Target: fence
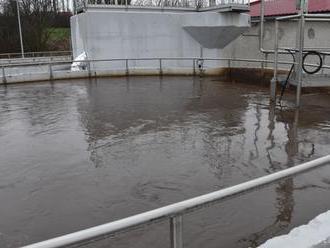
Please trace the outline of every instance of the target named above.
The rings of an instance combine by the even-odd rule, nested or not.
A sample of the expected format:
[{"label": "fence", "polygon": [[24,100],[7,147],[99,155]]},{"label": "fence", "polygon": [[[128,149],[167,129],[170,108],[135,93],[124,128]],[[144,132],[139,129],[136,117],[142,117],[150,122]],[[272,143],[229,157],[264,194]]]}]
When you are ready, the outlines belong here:
[{"label": "fence", "polygon": [[[72,56],[72,52],[70,51],[46,51],[42,52],[28,52],[24,53],[25,58],[30,58],[47,57],[66,56]],[[3,53],[1,54],[0,55],[0,59],[12,59],[21,58],[22,54],[20,53]]]}]

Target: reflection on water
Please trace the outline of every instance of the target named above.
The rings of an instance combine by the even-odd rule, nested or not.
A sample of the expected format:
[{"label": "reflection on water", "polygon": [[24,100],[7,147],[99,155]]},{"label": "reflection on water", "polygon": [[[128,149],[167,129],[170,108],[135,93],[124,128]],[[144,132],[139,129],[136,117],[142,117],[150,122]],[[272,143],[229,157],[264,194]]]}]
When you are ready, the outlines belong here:
[{"label": "reflection on water", "polygon": [[[330,137],[329,131],[330,101],[327,95],[308,95],[303,98],[306,107],[299,110],[269,106],[268,89],[252,84],[227,83],[212,79],[181,77],[97,79],[68,83],[21,85],[0,88],[0,202],[0,247],[14,247],[121,218],[232,185],[286,168],[328,154]],[[294,226],[301,224],[330,206],[326,200],[329,195],[329,172],[325,170],[299,178],[291,178],[203,212],[201,216],[187,216],[186,242],[189,247],[205,247],[218,247],[220,243],[225,247],[255,247],[272,236],[284,233]],[[146,247],[146,243],[152,246],[166,247],[167,241],[159,238],[163,230],[155,229],[153,234],[141,232],[134,235],[138,242],[126,237],[124,241],[115,241],[115,247]]]}]

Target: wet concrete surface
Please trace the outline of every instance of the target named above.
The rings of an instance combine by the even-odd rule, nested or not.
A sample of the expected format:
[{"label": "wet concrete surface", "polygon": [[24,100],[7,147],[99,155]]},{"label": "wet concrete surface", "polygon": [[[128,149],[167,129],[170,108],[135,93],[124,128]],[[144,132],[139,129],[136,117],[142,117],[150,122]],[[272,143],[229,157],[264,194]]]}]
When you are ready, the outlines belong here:
[{"label": "wet concrete surface", "polygon": [[[304,107],[299,110],[293,109],[294,95],[288,92],[281,107],[269,107],[268,88],[252,83],[238,83],[221,81],[214,78],[170,77],[136,77],[132,78],[110,78],[50,83],[12,85],[0,90],[0,247],[16,247],[108,222],[233,185],[329,154],[330,148],[330,96],[324,93],[305,94],[302,99]],[[221,203],[215,206],[184,216],[184,242],[186,247],[230,247],[254,247],[274,236],[287,233],[294,227],[306,223],[317,215],[330,209],[330,167],[325,167],[300,176],[288,179],[270,186]],[[88,245],[88,247],[169,247],[169,225],[165,222],[143,228],[100,242]]]}]

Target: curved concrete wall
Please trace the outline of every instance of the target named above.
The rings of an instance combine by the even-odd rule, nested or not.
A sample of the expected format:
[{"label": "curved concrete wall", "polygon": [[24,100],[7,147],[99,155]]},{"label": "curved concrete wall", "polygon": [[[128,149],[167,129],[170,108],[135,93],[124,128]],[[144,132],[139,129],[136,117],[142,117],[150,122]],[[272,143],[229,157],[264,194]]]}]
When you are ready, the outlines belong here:
[{"label": "curved concrete wall", "polygon": [[[249,23],[250,19],[249,15],[231,12],[227,13],[207,12],[161,12],[115,11],[107,9],[101,10],[95,10],[91,9],[84,13],[79,14],[71,18],[71,28],[73,53],[75,57],[85,50],[89,59],[116,58],[156,58],[161,57],[165,58],[172,57],[198,57],[200,56],[217,58],[222,56],[222,48],[235,39],[242,33],[249,28]],[[151,66],[156,62],[152,61],[148,63],[140,64],[137,60],[136,67],[146,67]],[[188,62],[187,66],[191,67],[191,62],[180,61],[177,65],[182,67]]]}]

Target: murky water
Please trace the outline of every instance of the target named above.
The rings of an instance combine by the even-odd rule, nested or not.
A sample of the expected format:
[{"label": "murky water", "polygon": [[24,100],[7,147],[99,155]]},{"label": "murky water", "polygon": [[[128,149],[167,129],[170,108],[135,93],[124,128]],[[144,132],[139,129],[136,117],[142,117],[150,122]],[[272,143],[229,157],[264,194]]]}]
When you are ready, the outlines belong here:
[{"label": "murky water", "polygon": [[[299,112],[289,107],[293,101],[294,95],[286,95],[285,107],[274,110],[269,107],[268,89],[257,85],[225,82],[214,79],[203,79],[186,77],[105,79],[9,86],[0,90],[0,247],[16,247],[125,217],[229,186],[292,166],[330,153],[330,97],[326,94],[308,94],[303,97],[304,107]],[[288,232],[292,227],[303,224],[320,213],[330,209],[330,167],[325,167],[304,175],[275,184],[184,217],[184,240],[186,247],[253,247],[276,235]],[[161,223],[154,226],[140,229],[90,246],[95,247],[169,247],[168,223]]]}]

